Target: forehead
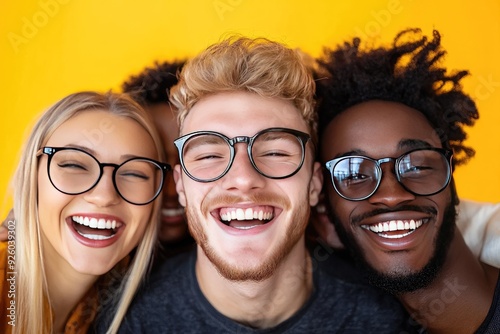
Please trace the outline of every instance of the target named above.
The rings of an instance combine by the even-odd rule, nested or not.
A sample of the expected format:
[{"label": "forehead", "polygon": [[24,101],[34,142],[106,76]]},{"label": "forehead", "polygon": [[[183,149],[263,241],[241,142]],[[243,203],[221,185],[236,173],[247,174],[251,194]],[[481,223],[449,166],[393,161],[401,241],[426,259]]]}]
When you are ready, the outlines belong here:
[{"label": "forehead", "polygon": [[185,118],[181,131],[181,135],[197,131],[208,130],[220,132],[229,137],[240,136],[244,135],[251,136],[263,129],[274,127],[284,127],[298,130],[309,133],[306,123],[298,109],[289,101],[279,98],[262,97],[254,93],[246,92],[225,92],[204,97],[194,105]]},{"label": "forehead", "polygon": [[149,134],[141,125],[131,118],[112,114],[110,112],[101,110],[91,110],[80,112],[60,125],[53,133],[47,141],[47,146],[79,146],[84,147],[96,152],[96,157],[102,156],[119,155],[131,155],[151,157],[156,158],[156,151],[153,140]]},{"label": "forehead", "polygon": [[441,147],[441,143],[436,133],[429,122],[422,113],[405,105],[395,102],[374,100],[358,104],[345,110],[331,121],[327,127],[321,139],[322,159],[330,159],[349,152],[359,152],[374,158],[393,156],[403,153],[409,149],[399,145],[404,141],[410,141],[423,142],[433,147]]},{"label": "forehead", "polygon": [[177,137],[178,131],[177,121],[174,113],[169,104],[165,103],[156,103],[158,104],[149,105],[144,108],[148,111],[152,116],[156,126],[159,131],[163,137],[168,138],[169,141],[173,141]]}]

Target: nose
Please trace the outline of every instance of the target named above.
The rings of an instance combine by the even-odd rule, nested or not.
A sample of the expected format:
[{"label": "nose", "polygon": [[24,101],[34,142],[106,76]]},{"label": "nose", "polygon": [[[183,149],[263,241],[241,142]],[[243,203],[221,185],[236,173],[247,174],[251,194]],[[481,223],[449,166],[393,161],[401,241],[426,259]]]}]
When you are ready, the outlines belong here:
[{"label": "nose", "polygon": [[104,168],[103,174],[97,184],[91,189],[84,194],[84,198],[87,202],[95,204],[96,206],[103,207],[110,206],[118,204],[121,198],[114,186],[112,178],[113,170],[112,168]]},{"label": "nose", "polygon": [[226,175],[222,179],[222,186],[226,189],[230,190],[230,189],[243,191],[243,192],[263,187],[265,183],[265,177],[258,173],[256,169],[253,166],[251,162],[246,149],[246,145],[243,142],[242,145],[235,145],[235,155],[233,163]]},{"label": "nose", "polygon": [[378,188],[372,196],[367,200],[373,204],[381,204],[388,207],[395,207],[405,202],[415,199],[415,195],[407,191],[399,182],[395,174],[394,167],[394,163],[387,163],[382,165],[382,178]]}]

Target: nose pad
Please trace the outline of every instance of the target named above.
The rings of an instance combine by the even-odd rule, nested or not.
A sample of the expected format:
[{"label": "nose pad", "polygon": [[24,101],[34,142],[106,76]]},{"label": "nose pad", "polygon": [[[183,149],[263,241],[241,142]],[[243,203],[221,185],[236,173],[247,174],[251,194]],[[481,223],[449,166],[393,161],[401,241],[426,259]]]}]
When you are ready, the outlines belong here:
[{"label": "nose pad", "polygon": [[235,156],[231,167],[227,173],[222,179],[223,187],[227,189],[236,188],[242,190],[247,190],[263,186],[263,176],[255,169],[250,160],[247,149],[244,145],[235,146]]},{"label": "nose pad", "polygon": [[89,202],[102,207],[118,204],[121,199],[121,197],[116,190],[112,179],[113,171],[108,168],[105,168],[103,173],[97,184],[93,188],[88,191],[84,193],[84,199]]},{"label": "nose pad", "polygon": [[416,196],[409,192],[408,192],[398,180],[394,168],[394,163],[388,163],[381,165],[382,173],[382,177],[379,185],[377,189],[373,195],[367,200],[372,203],[380,203],[390,207],[393,207],[407,201],[413,200]]}]

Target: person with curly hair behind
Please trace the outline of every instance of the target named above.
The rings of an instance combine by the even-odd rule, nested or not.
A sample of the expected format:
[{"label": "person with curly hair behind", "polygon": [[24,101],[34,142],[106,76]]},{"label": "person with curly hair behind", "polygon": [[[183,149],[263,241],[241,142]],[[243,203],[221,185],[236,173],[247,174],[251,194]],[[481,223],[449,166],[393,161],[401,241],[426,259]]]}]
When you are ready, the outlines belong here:
[{"label": "person with curly hair behind", "polygon": [[[179,163],[178,155],[173,142],[178,135],[179,131],[176,119],[169,100],[169,90],[178,83],[177,75],[186,61],[163,61],[156,62],[151,66],[146,67],[138,74],[130,76],[122,85],[122,91],[127,93],[147,111],[153,118],[164,145],[167,162],[172,166]],[[163,192],[163,204],[160,217],[160,224],[159,237],[162,255],[169,257],[188,250],[193,247],[195,243],[188,230],[188,226],[185,219],[184,208],[180,205],[173,178],[169,172]]]},{"label": "person with curly hair behind", "polygon": [[326,202],[329,213],[343,242],[363,269],[371,283],[392,293],[400,300],[412,316],[430,333],[500,333],[500,290],[499,269],[480,261],[469,249],[456,225],[456,206],[458,199],[453,178],[454,167],[464,163],[474,155],[474,150],[463,143],[467,136],[464,127],[473,125],[479,116],[475,103],[462,89],[460,82],[469,73],[465,71],[448,72],[440,63],[445,55],[439,32],[435,31],[429,40],[419,29],[409,29],[399,33],[395,38],[392,47],[363,47],[359,38],[327,50],[319,60],[321,66],[318,75],[320,159],[326,169]]}]

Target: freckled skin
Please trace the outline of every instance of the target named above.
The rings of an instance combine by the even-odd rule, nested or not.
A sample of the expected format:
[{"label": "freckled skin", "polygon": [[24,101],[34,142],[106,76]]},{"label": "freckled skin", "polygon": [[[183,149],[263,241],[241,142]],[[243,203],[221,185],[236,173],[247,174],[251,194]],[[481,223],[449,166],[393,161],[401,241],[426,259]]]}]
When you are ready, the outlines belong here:
[{"label": "freckled skin", "polygon": [[[214,182],[202,183],[192,180],[181,171],[178,165],[175,170],[177,189],[181,203],[187,206],[187,214],[191,232],[204,251],[199,257],[209,256],[211,262],[215,263],[220,271],[232,277],[268,277],[274,273],[277,265],[300,244],[308,219],[310,205],[316,205],[321,184],[321,175],[318,162],[314,164],[312,147],[308,143],[305,163],[296,175],[283,179],[270,179],[259,174],[252,166],[248,157],[246,144],[237,144],[235,159],[231,168],[225,176]],[[191,109],[184,122],[181,135],[202,130],[217,131],[231,138],[237,136],[252,136],[261,130],[272,127],[284,127],[307,132],[307,125],[293,105],[287,101],[279,99],[264,98],[252,93],[240,92],[214,94],[204,98]],[[224,196],[230,197],[239,204],[250,205],[268,205],[276,207],[277,215],[272,223],[258,233],[243,235],[226,233],[211,211],[229,205],[224,205]],[[231,202],[230,206],[236,206],[235,202]],[[253,122],[241,122],[248,119]]]}]

